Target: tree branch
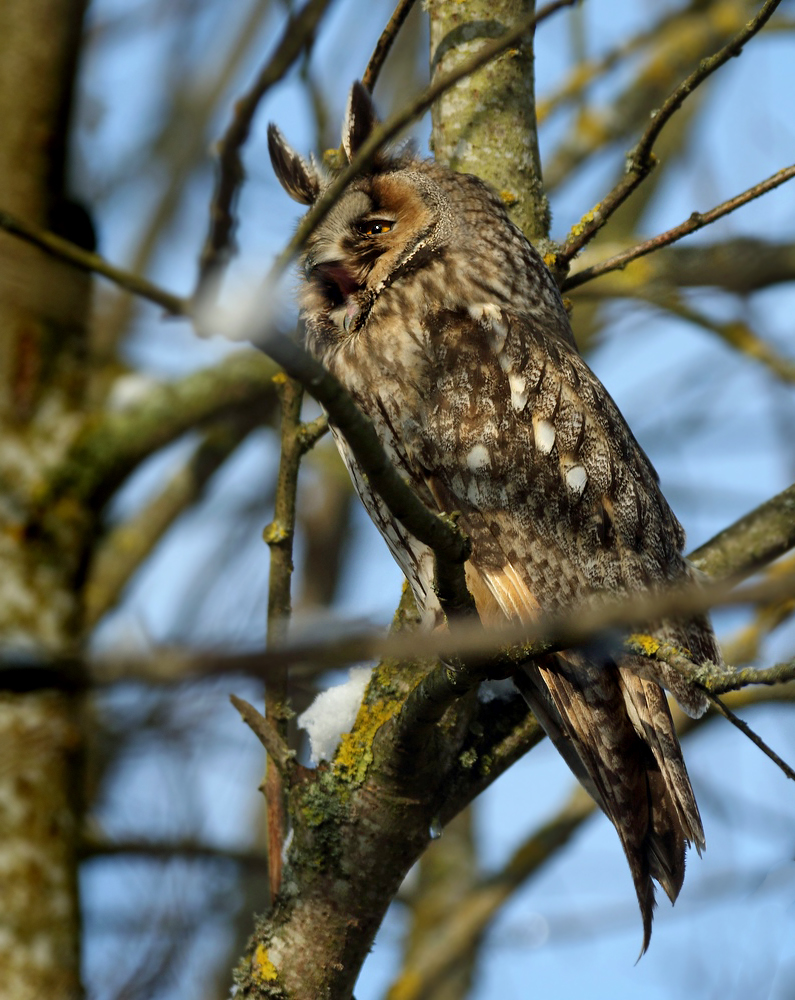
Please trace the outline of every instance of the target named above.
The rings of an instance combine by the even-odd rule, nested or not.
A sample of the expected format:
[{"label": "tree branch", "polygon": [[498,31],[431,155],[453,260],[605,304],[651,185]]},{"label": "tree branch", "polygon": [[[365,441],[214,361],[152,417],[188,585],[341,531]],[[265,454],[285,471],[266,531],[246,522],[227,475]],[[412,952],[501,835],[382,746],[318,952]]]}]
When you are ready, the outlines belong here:
[{"label": "tree branch", "polygon": [[566,279],[562,291],[569,291],[604,274],[617,270],[622,270],[628,263],[670,244],[710,224],[795,177],[795,165],[780,170],[772,176],[710,210],[703,213],[693,212],[687,220],[679,225],[601,262],[576,272]]},{"label": "tree branch", "polygon": [[309,43],[323,15],[330,4],[330,0],[309,0],[299,13],[290,17],[274,53],[262,68],[250,90],[235,102],[233,116],[217,146],[218,157],[215,190],[210,205],[210,220],[208,232],[201,254],[194,300],[204,297],[212,284],[212,295],[217,288],[225,266],[234,251],[233,238],[236,225],[235,204],[239,190],[245,177],[241,156],[241,150],[249,136],[254,116],[263,97],[274,84],[279,81]]},{"label": "tree branch", "polygon": [[690,617],[720,607],[734,607],[795,596],[795,574],[790,574],[736,589],[734,580],[681,585],[651,593],[625,595],[609,600],[605,594],[598,604],[589,605],[530,624],[515,624],[485,629],[478,623],[461,622],[453,632],[439,631],[411,636],[386,635],[374,630],[352,631],[341,639],[338,633],[305,642],[295,642],[263,655],[262,663],[267,670],[279,663],[299,663],[309,658],[331,668],[362,660],[385,658],[406,659],[417,658],[450,661],[460,657],[463,667],[456,669],[441,663],[423,678],[407,703],[405,713],[415,713],[418,722],[425,718],[425,712],[443,714],[444,706],[486,680],[508,677],[524,659],[577,646],[615,641],[616,633],[662,618]]},{"label": "tree branch", "polygon": [[415,3],[415,0],[399,0],[397,5],[391,17],[380,36],[361,79],[363,85],[371,94],[376,83],[387,57],[402,26]]},{"label": "tree branch", "polygon": [[49,231],[19,218],[0,209],[0,228],[38,247],[47,253],[68,262],[85,271],[97,274],[140,297],[159,305],[170,315],[188,315],[189,309],[188,301],[167,291],[146,279],[111,264],[98,254],[85,250],[76,244]]},{"label": "tree branch", "polygon": [[557,256],[559,266],[564,267],[574,258],[649,174],[656,164],[652,149],[662,130],[690,94],[715,72],[732,58],[740,54],[745,44],[762,29],[779,5],[780,0],[767,0],[756,15],[725,45],[716,53],[700,62],[698,67],[671,93],[660,108],[652,114],[652,120],[629,155],[624,177],[590,213],[573,228],[563,248]]},{"label": "tree branch", "polygon": [[230,693],[230,701],[240,714],[243,719],[260,741],[282,777],[289,781],[296,767],[295,756],[294,752],[289,749],[271,721],[261,714],[250,703]]},{"label": "tree branch", "polygon": [[[701,666],[694,664],[685,651],[667,643],[661,643],[649,636],[630,636],[626,643],[627,647],[637,655],[664,662],[702,689],[715,709],[750,740],[783,771],[788,778],[795,781],[795,771],[752,730],[744,721],[740,719],[726,706],[713,689],[714,678],[720,678],[724,685],[727,674],[731,679],[728,690],[736,689],[736,671],[726,670],[710,665]],[[795,660],[767,672],[766,679],[767,684],[788,682],[795,679]]]},{"label": "tree branch", "polygon": [[55,498],[70,494],[85,503],[97,499],[102,502],[143,459],[201,423],[242,407],[271,408],[273,400],[272,379],[277,370],[272,362],[255,352],[241,351],[230,355],[217,365],[152,389],[141,403],[118,413],[109,413],[88,424],[76,441],[65,463],[51,472],[44,500],[50,504]]},{"label": "tree branch", "polygon": [[689,561],[698,569],[716,579],[736,578],[741,579],[750,575],[777,558],[795,546],[795,484],[765,502],[724,530],[689,555]]},{"label": "tree branch", "polygon": [[[273,520],[264,531],[264,538],[270,549],[270,565],[267,616],[267,646],[276,645],[285,638],[291,614],[291,585],[293,569],[293,546],[295,527],[297,484],[301,458],[304,452],[300,420],[303,392],[300,384],[281,374],[273,379],[277,383],[281,406],[281,447]],[[271,899],[280,891],[283,846],[287,828],[287,802],[280,771],[270,756],[266,764],[265,791],[267,810],[268,850]],[[266,717],[282,740],[287,744],[288,710],[288,666],[271,671],[265,692]]]}]

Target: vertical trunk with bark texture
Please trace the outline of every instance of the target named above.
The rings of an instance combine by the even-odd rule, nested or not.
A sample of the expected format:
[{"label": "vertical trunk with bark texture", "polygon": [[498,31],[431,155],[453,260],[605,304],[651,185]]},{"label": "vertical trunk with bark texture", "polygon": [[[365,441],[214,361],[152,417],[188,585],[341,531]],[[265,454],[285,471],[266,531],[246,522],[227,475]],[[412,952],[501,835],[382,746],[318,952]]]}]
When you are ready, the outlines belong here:
[{"label": "vertical trunk with bark texture", "polygon": [[[549,206],[541,179],[535,105],[533,39],[532,31],[522,45],[508,50],[458,83],[435,103],[432,110],[434,155],[438,161],[458,171],[476,174],[499,191],[514,221],[531,241],[548,237],[550,222]],[[499,36],[533,13],[534,0],[462,0],[453,4],[447,0],[430,0],[431,72],[434,80],[472,57],[488,41]]]},{"label": "vertical trunk with bark texture", "polygon": [[[46,504],[46,471],[63,456],[81,426],[82,359],[89,282],[4,233],[0,234],[0,677],[0,900],[0,991],[4,1000],[63,1000],[80,995],[76,844],[79,814],[78,769],[81,735],[73,700],[32,664],[48,653],[66,653],[74,644],[80,615],[74,592],[90,524],[85,512],[65,501],[50,510]],[[70,104],[85,0],[2,0],[0,7],[0,207],[38,225],[64,230],[64,168]]]}]

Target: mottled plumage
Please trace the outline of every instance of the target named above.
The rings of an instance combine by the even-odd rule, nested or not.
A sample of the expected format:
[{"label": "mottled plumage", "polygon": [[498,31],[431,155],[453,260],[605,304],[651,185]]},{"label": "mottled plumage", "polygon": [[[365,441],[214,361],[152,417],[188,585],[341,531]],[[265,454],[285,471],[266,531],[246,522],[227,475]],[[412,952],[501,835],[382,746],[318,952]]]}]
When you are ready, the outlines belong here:
[{"label": "mottled plumage", "polygon": [[[579,355],[557,287],[536,251],[509,219],[501,200],[477,178],[452,172],[409,153],[378,156],[369,172],[353,182],[311,238],[305,254],[302,305],[309,347],[342,382],[372,421],[391,460],[431,511],[460,511],[460,524],[473,543],[465,574],[483,622],[527,621],[607,596],[637,593],[693,576],[682,554],[684,533],[659,489],[657,475],[606,390]],[[614,824],[628,858],[644,920],[644,950],[649,941],[656,879],[674,901],[683,882],[685,843],[705,846],[702,826],[662,688],[664,684],[693,716],[705,710],[704,698],[670,668],[622,655],[594,659],[574,650],[530,664],[516,683],[566,761]],[[434,590],[432,554],[405,531],[370,490],[340,435],[336,440],[362,500],[409,581],[426,622],[434,625],[442,616]],[[275,171],[291,197],[312,204],[327,182],[316,166],[304,163],[271,125],[269,143]],[[713,633],[705,618],[684,623],[652,622],[653,635],[687,648],[697,662],[720,660]],[[347,156],[353,156],[376,121],[366,91],[355,84],[343,136]]]}]

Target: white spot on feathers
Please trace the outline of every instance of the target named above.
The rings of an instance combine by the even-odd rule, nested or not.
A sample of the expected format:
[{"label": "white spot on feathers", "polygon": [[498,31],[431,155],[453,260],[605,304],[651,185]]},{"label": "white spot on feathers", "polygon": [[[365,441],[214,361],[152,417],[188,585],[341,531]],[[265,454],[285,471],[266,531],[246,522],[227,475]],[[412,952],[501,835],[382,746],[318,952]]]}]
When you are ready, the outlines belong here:
[{"label": "white spot on feathers", "polygon": [[523,376],[514,372],[508,372],[508,378],[511,395],[511,405],[516,411],[521,412],[525,407],[527,403],[529,394],[526,381]]},{"label": "white spot on feathers", "polygon": [[498,354],[502,351],[508,333],[508,329],[502,318],[502,309],[493,303],[476,303],[469,306],[468,311],[472,319],[484,326],[489,333],[492,349]]},{"label": "white spot on feathers", "polygon": [[533,421],[534,438],[536,447],[541,454],[548,454],[551,452],[555,442],[556,433],[554,425],[550,421],[543,419]]},{"label": "white spot on feathers", "polygon": [[588,480],[588,476],[585,468],[581,465],[574,465],[565,472],[566,485],[577,495],[581,495],[585,489]]},{"label": "white spot on feathers", "polygon": [[485,445],[481,444],[477,444],[471,448],[466,457],[466,462],[469,469],[474,472],[489,466],[491,463],[491,457],[489,452]]}]

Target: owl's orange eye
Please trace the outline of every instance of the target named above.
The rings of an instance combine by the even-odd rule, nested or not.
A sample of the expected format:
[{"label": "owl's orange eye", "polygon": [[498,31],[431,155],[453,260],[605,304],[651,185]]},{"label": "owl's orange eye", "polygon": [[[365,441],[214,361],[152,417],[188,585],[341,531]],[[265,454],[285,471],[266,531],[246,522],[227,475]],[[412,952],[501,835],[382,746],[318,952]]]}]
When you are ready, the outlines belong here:
[{"label": "owl's orange eye", "polygon": [[382,219],[372,219],[363,221],[357,224],[357,228],[361,235],[369,237],[382,235],[390,232],[394,225],[393,221]]}]

